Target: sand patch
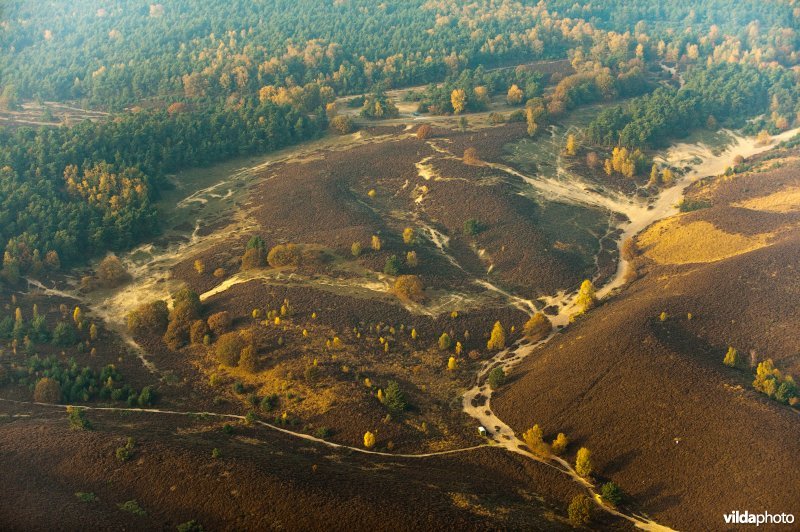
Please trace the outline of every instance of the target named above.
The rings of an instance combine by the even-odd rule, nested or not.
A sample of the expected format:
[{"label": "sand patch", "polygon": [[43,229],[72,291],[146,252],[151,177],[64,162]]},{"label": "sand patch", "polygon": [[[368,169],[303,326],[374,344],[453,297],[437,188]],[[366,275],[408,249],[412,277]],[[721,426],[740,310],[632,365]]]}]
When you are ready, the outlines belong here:
[{"label": "sand patch", "polygon": [[800,187],[792,187],[787,189],[778,191],[768,195],[754,198],[735,204],[735,206],[750,209],[770,212],[785,213],[800,211]]},{"label": "sand patch", "polygon": [[685,224],[681,224],[681,217],[673,217],[655,224],[641,235],[638,241],[646,256],[662,264],[681,264],[714,262],[767,246],[771,234],[744,235],[735,233],[727,233],[717,228],[711,223],[704,221],[696,221]]}]

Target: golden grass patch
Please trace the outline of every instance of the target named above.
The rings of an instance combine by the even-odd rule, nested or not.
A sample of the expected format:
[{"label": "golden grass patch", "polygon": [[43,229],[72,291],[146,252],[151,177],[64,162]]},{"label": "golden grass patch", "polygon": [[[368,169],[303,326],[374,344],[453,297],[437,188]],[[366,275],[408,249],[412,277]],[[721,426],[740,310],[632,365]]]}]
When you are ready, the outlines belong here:
[{"label": "golden grass patch", "polygon": [[647,257],[661,264],[681,264],[714,262],[767,246],[771,234],[762,234],[750,236],[722,231],[707,221],[696,221],[683,224],[679,215],[657,223],[641,235],[638,242]]},{"label": "golden grass patch", "polygon": [[800,187],[792,187],[787,189],[778,191],[771,194],[743,201],[734,206],[755,210],[771,212],[786,213],[800,210]]}]

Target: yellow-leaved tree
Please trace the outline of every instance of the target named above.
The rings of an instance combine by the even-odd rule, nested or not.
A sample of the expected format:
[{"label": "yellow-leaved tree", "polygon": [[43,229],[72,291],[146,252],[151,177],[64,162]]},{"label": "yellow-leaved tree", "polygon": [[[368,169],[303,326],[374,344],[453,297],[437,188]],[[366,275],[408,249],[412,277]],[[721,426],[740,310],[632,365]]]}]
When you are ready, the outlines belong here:
[{"label": "yellow-leaved tree", "polygon": [[487,343],[487,349],[492,350],[500,350],[505,348],[506,340],[505,331],[500,321],[496,321],[494,325],[491,334],[490,338]]},{"label": "yellow-leaved tree", "polygon": [[455,114],[459,114],[463,112],[465,108],[467,99],[466,93],[463,89],[454,89],[451,94],[451,103],[453,107]]},{"label": "yellow-leaved tree", "polygon": [[364,435],[363,439],[365,448],[370,449],[371,449],[375,446],[376,440],[375,434],[369,431],[367,431]]}]

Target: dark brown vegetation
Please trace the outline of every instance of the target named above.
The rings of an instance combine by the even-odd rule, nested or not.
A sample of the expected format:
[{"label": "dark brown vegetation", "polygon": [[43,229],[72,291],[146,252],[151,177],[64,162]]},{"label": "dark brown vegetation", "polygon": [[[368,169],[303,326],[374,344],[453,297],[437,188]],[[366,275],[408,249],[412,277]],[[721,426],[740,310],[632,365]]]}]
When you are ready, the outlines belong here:
[{"label": "dark brown vegetation", "polygon": [[[797,498],[787,490],[774,489],[774,475],[763,467],[767,462],[789,486],[800,482],[793,458],[799,454],[797,413],[753,389],[756,362],[771,358],[781,371],[797,375],[800,365],[796,353],[800,333],[794,325],[800,317],[800,295],[794,258],[800,254],[800,238],[794,229],[797,212],[768,212],[755,210],[776,203],[750,200],[790,192],[800,184],[797,161],[784,161],[784,166],[760,173],[744,173],[708,181],[693,188],[689,197],[706,199],[715,206],[684,215],[659,238],[677,238],[688,224],[702,220],[726,232],[745,234],[768,232],[778,235],[762,248],[742,250],[723,260],[670,265],[648,259],[648,248],[643,249],[644,274],[620,297],[607,303],[550,343],[524,364],[514,385],[503,388],[493,403],[499,416],[520,430],[535,422],[562,428],[575,441],[592,449],[596,472],[612,478],[660,522],[681,529],[721,527],[722,514],[738,507],[759,511],[777,507],[798,514]],[[743,367],[733,370],[722,363],[729,344],[745,353]]]}]

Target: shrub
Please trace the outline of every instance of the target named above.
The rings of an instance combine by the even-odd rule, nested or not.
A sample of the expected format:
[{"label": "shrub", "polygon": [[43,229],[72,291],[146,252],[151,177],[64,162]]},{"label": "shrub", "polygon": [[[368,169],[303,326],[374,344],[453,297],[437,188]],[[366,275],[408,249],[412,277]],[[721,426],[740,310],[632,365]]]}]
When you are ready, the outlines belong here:
[{"label": "shrub", "polygon": [[415,275],[401,275],[397,277],[394,286],[394,291],[396,295],[402,299],[407,299],[413,301],[422,301],[424,298],[424,286],[419,276]]},{"label": "shrub", "polygon": [[241,352],[244,346],[244,341],[237,332],[230,332],[220,336],[215,346],[215,351],[217,359],[220,363],[230,367],[234,367],[238,364]]},{"label": "shrub", "polygon": [[591,516],[591,500],[585,495],[580,495],[574,496],[568,507],[568,518],[571,524],[577,527],[583,526],[589,523]]},{"label": "shrub", "polygon": [[413,245],[416,241],[416,236],[414,230],[410,227],[406,227],[403,232],[402,236],[403,238],[404,244],[409,245]]},{"label": "shrub", "polygon": [[464,222],[464,226],[463,230],[465,235],[470,236],[474,236],[485,230],[484,224],[475,219],[468,219]]},{"label": "shrub", "polygon": [[622,502],[623,494],[619,487],[613,482],[609,482],[602,485],[601,490],[601,497],[606,501],[615,506]]},{"label": "shrub", "polygon": [[299,265],[301,258],[300,251],[296,245],[290,243],[275,245],[269,252],[267,257],[267,261],[273,268],[288,266],[295,266]]},{"label": "shrub", "polygon": [[135,334],[141,334],[147,332],[162,333],[167,326],[168,318],[168,311],[166,302],[162,300],[157,300],[152,302],[141,305],[127,315],[127,323],[129,331]]},{"label": "shrub", "polygon": [[190,338],[190,331],[186,323],[181,320],[174,320],[169,322],[169,324],[163,338],[164,343],[172,350],[177,350],[186,345]]},{"label": "shrub", "polygon": [[97,277],[100,284],[106,287],[115,287],[127,281],[130,277],[128,273],[117,256],[113,254],[109,254],[100,264],[97,271]]},{"label": "shrub", "polygon": [[61,387],[57,381],[48,377],[40,378],[36,383],[34,393],[34,401],[44,403],[60,403],[62,396]]},{"label": "shrub", "polygon": [[581,447],[577,453],[575,471],[576,469],[577,474],[583,477],[587,477],[590,476],[593,470],[593,466],[591,460],[591,453],[586,447]]},{"label": "shrub", "polygon": [[374,447],[376,442],[376,438],[374,434],[372,432],[368,431],[364,434],[363,440],[365,448],[370,449]]},{"label": "shrub", "polygon": [[201,313],[202,307],[198,294],[189,288],[182,288],[173,295],[173,308],[170,314],[169,319],[173,321],[178,321],[186,325],[188,331],[188,325],[194,320],[199,318]]},{"label": "shrub", "polygon": [[76,332],[73,326],[67,322],[61,321],[56,326],[53,331],[52,343],[57,346],[64,347],[72,346],[77,342]]},{"label": "shrub", "polygon": [[362,247],[361,243],[357,242],[353,242],[351,246],[351,252],[352,256],[357,258],[361,255],[362,251]]},{"label": "shrub", "polygon": [[419,264],[417,255],[416,251],[407,251],[406,258],[406,265],[410,268],[416,268]]},{"label": "shrub", "polygon": [[195,320],[192,324],[190,330],[190,342],[193,344],[203,344],[205,336],[209,334],[210,330],[207,324],[204,320]]},{"label": "shrub", "polygon": [[491,370],[488,376],[487,381],[491,389],[494,390],[500,387],[505,381],[506,376],[503,368],[498,366]]},{"label": "shrub", "polygon": [[73,430],[91,430],[92,426],[88,419],[86,418],[84,409],[70,406],[67,409],[68,418],[70,427]]},{"label": "shrub", "polygon": [[374,251],[380,251],[380,250],[382,246],[382,242],[379,236],[377,235],[372,235],[371,240],[371,246]]},{"label": "shrub", "polygon": [[271,411],[275,409],[278,405],[279,401],[279,397],[275,393],[270,395],[266,396],[261,400],[260,407],[263,410],[267,411]]},{"label": "shrub", "polygon": [[527,338],[533,341],[538,341],[547,337],[552,330],[552,324],[548,318],[542,313],[536,313],[524,324],[523,331]]},{"label": "shrub", "polygon": [[470,147],[465,150],[463,156],[463,163],[470,165],[475,165],[480,163],[481,161],[478,156],[477,151],[474,147]]},{"label": "shrub", "polygon": [[352,133],[355,129],[355,124],[351,117],[347,115],[338,115],[331,119],[329,124],[330,128],[339,134],[343,134],[341,135]]},{"label": "shrub", "polygon": [[416,133],[417,139],[423,140],[428,138],[431,136],[432,130],[431,126],[427,124],[423,124],[418,127]]},{"label": "shrub", "polygon": [[146,515],[146,511],[142,509],[138,502],[135,500],[130,500],[123,503],[117,505],[119,509],[140,517]]},{"label": "shrub", "polygon": [[156,396],[155,392],[151,386],[145,386],[142,390],[138,397],[137,402],[140,407],[151,406],[156,400]]},{"label": "shrub", "polygon": [[177,527],[177,532],[204,532],[204,528],[195,520],[192,520],[187,522],[179,524]]},{"label": "shrub", "polygon": [[116,450],[115,455],[118,461],[125,462],[129,460],[133,455],[134,448],[135,444],[132,437],[128,437],[127,441],[125,446],[118,447]]},{"label": "shrub", "polygon": [[257,370],[257,361],[255,349],[253,345],[247,345],[241,350],[238,363],[240,368],[249,373],[255,373]]},{"label": "shrub", "polygon": [[265,254],[263,249],[255,248],[247,248],[242,257],[241,270],[247,270],[261,268],[266,265]]},{"label": "shrub", "polygon": [[81,502],[94,502],[97,500],[97,496],[94,493],[90,492],[76,492],[75,495]]},{"label": "shrub", "polygon": [[221,457],[222,453],[220,449],[218,448],[213,448],[211,454],[212,458],[217,459]]},{"label": "shrub", "polygon": [[385,274],[395,276],[399,274],[402,265],[400,261],[396,255],[393,255],[386,260],[383,271]]},{"label": "shrub", "polygon": [[228,311],[220,311],[209,316],[207,322],[210,329],[216,336],[220,336],[228,331],[232,324],[232,319]]}]

